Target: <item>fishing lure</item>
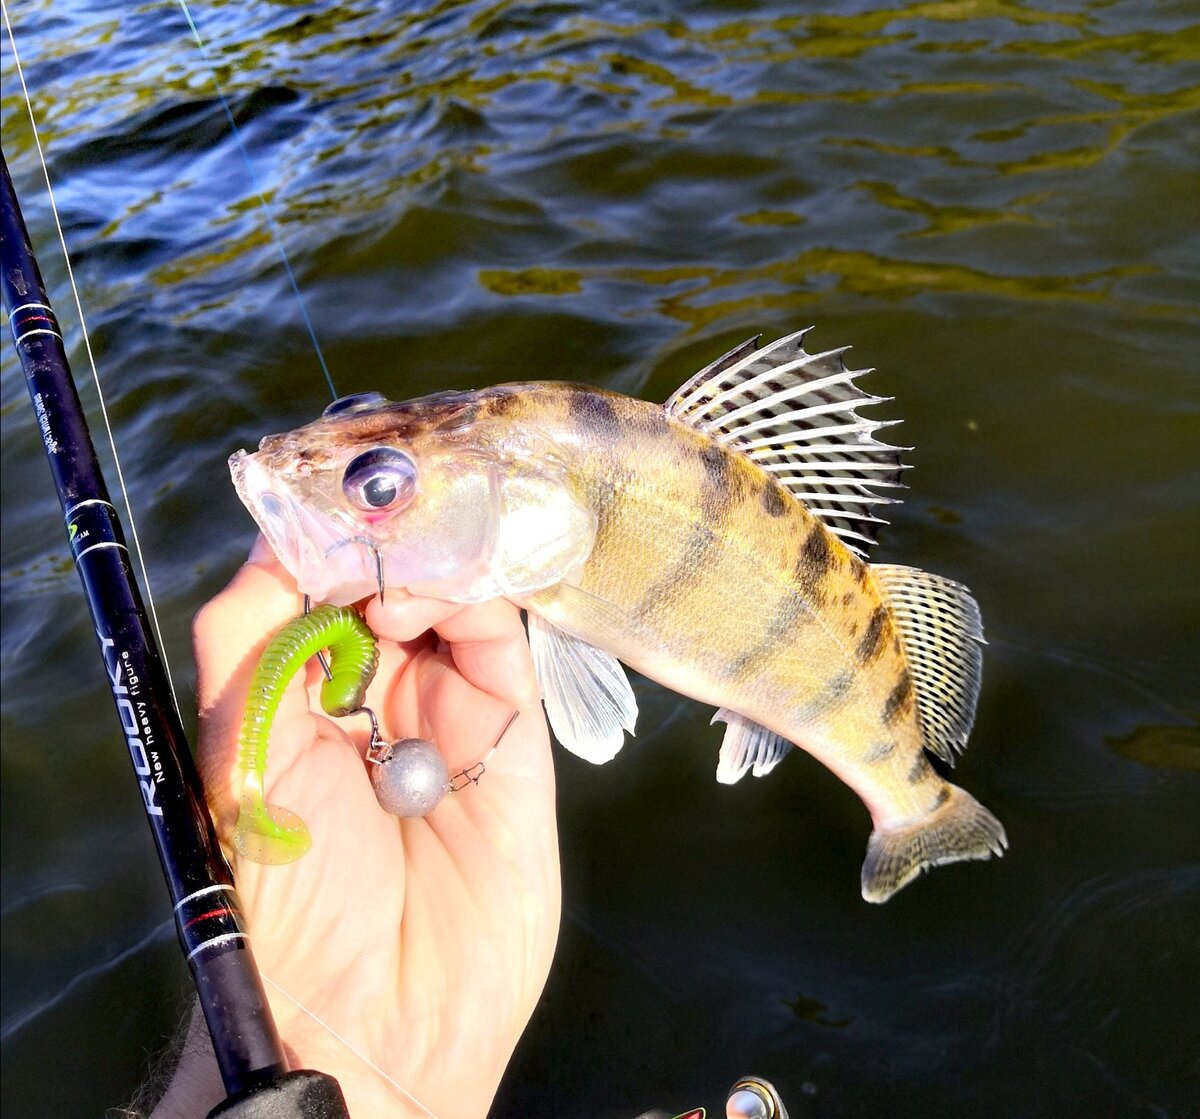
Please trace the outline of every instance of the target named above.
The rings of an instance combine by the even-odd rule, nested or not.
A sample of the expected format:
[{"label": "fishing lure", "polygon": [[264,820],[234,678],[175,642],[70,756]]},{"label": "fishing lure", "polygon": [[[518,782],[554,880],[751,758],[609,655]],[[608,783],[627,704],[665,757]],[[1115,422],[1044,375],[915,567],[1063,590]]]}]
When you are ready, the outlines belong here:
[{"label": "fishing lure", "polygon": [[365,693],[378,667],[378,647],[374,634],[353,608],[323,604],[287,623],[268,644],[254,673],[239,740],[241,769],[243,776],[240,810],[234,840],[240,854],[260,863],[281,864],[299,859],[311,846],[311,836],[301,817],[287,809],[266,803],[263,784],[269,735],[285,687],[306,661],[324,649],[329,650],[329,672],[321,690],[321,707],[331,716],[343,716],[361,710]]},{"label": "fishing lure", "polygon": [[[379,665],[376,637],[356,611],[349,607],[324,604],[292,620],[279,631],[264,650],[254,674],[239,741],[243,782],[234,844],[243,856],[260,863],[281,864],[298,860],[311,846],[311,836],[301,817],[284,807],[266,804],[263,784],[269,735],[285,687],[307,659],[327,648],[330,661],[321,660],[327,676],[321,690],[321,706],[328,715],[339,717],[361,712],[370,718],[371,738],[366,757],[371,764],[371,781],[382,809],[401,818],[427,816],[447,794],[478,782],[485,768],[485,758],[450,778],[442,756],[433,742],[413,737],[389,743],[382,738],[375,713],[362,702]],[[501,737],[516,716],[515,711]]]}]

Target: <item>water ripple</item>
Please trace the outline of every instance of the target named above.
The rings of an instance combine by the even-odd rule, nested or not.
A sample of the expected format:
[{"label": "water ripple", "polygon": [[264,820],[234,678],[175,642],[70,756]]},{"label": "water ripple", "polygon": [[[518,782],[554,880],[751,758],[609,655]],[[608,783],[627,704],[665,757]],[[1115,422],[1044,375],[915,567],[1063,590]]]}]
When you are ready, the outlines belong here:
[{"label": "water ripple", "polygon": [[[151,0],[121,9],[13,0],[12,12],[175,669],[187,697],[190,615],[244,556],[253,529],[227,481],[226,455],[315,416],[329,397],[256,198],[266,196],[341,391],[377,389],[395,397],[532,377],[568,377],[661,400],[696,369],[746,336],[817,324],[820,344],[853,344],[914,445],[908,504],[895,508],[878,555],[964,579],[980,599],[990,635],[980,715],[960,779],[1007,822],[1014,846],[1004,863],[942,871],[881,910],[863,911],[855,886],[866,819],[848,791],[801,758],[760,784],[714,789],[703,752],[718,741],[695,706],[643,687],[647,735],[608,771],[562,769],[564,863],[574,915],[563,931],[565,956],[495,1114],[528,1115],[581,1107],[642,1101],[650,1082],[692,1099],[707,1077],[729,1083],[713,1054],[776,1063],[790,1103],[813,1085],[829,1114],[1170,1114],[1189,1038],[1169,1013],[1189,984],[1186,932],[1195,900],[1194,750],[1196,593],[1196,227],[1199,25],[1185,3],[871,0],[817,8],[786,3],[458,0],[403,5],[280,0],[197,3],[196,17],[254,166],[250,176],[226,125],[216,87],[175,4]],[[56,1007],[82,1017],[97,1060],[131,1085],[163,1022],[111,1024],[91,981],[146,943],[144,912],[109,913],[99,949],[87,941],[69,882],[90,881],[104,898],[147,842],[105,720],[109,704],[19,371],[8,347],[1,352],[5,980],[20,985],[20,1009],[3,1022],[29,1068],[61,1057]],[[3,142],[78,373],[85,362],[7,44],[3,44]],[[62,1114],[94,1111],[108,1100],[82,1076]],[[29,939],[52,910],[57,940]]]}]

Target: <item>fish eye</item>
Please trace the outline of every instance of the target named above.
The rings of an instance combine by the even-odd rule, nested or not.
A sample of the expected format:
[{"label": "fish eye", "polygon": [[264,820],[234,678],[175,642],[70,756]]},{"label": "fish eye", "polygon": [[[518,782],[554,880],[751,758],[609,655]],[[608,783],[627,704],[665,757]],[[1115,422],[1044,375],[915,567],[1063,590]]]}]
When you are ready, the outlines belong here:
[{"label": "fish eye", "polygon": [[357,455],[348,465],[343,476],[342,487],[344,495],[353,506],[365,512],[395,510],[407,504],[415,494],[417,473],[415,464],[409,455],[395,448],[377,447]]},{"label": "fish eye", "polygon": [[322,417],[330,416],[348,412],[361,410],[370,406],[384,401],[384,397],[378,392],[371,391],[348,395],[335,400],[322,411]]}]

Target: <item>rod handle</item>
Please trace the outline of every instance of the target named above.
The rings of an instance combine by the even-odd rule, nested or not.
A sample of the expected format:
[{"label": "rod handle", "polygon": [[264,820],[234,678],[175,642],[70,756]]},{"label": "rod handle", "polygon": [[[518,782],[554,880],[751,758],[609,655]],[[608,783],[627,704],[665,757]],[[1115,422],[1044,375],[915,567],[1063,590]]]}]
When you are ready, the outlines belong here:
[{"label": "rod handle", "polygon": [[207,1119],[349,1119],[349,1112],[337,1081],[329,1075],[311,1070],[297,1070],[280,1075],[271,1081],[232,1095],[207,1114]]}]

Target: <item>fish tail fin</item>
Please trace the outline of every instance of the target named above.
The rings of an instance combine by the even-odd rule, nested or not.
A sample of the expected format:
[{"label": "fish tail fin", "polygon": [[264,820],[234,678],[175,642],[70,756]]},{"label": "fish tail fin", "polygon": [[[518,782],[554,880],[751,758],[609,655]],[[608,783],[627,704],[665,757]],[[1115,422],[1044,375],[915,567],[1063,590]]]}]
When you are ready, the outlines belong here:
[{"label": "fish tail fin", "polygon": [[862,896],[869,902],[882,903],[927,868],[952,862],[1001,856],[1008,844],[1004,828],[992,814],[961,788],[948,784],[949,798],[926,818],[918,822],[893,829],[876,829],[872,833],[862,871]]}]

